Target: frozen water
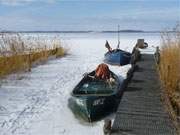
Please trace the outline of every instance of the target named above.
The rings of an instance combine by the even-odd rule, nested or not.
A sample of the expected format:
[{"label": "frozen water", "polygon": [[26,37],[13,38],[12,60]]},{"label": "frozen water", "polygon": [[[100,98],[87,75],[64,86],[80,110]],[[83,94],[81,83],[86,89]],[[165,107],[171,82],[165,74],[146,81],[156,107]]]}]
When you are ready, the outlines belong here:
[{"label": "frozen water", "polygon": [[[103,135],[103,121],[90,124],[77,120],[67,106],[67,101],[73,88],[81,79],[83,73],[92,71],[96,68],[98,64],[102,63],[104,53],[106,52],[104,45],[107,39],[115,49],[117,42],[115,35],[111,34],[103,34],[91,33],[89,34],[59,34],[65,47],[69,48],[69,54],[65,57],[49,61],[46,63],[33,68],[31,72],[28,72],[10,75],[5,79],[1,80],[0,85],[0,134],[3,135],[60,135]],[[154,46],[159,45],[159,34],[130,34],[126,33],[121,35],[121,49],[131,51],[136,42],[137,38],[145,38],[145,41],[148,42],[150,47],[143,52],[146,53],[153,53],[154,49]],[[127,65],[122,67],[116,66],[110,66],[110,70],[114,72],[119,76],[122,81],[125,77],[130,65]],[[38,36],[45,38],[52,38],[52,34],[41,34]],[[24,36],[36,36],[36,34],[27,34]]]}]

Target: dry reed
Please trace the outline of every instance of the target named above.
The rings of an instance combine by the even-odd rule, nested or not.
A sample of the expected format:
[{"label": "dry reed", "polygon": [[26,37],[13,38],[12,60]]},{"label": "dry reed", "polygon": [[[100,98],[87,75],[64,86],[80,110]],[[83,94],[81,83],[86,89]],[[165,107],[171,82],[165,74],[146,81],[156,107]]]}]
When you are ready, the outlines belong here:
[{"label": "dry reed", "polygon": [[160,54],[159,73],[162,84],[164,88],[164,89],[168,95],[171,102],[171,104],[177,116],[180,116],[180,31],[179,31],[180,29],[177,27],[176,31],[174,33],[170,33],[166,32],[162,34],[162,44]]},{"label": "dry reed", "polygon": [[40,39],[39,38],[35,39],[27,39],[22,36],[18,34],[14,34],[0,33],[0,77],[2,77],[8,74],[19,71],[24,70],[28,70],[30,71],[33,64],[33,63],[41,61],[45,61],[51,56],[55,56],[57,57],[65,55],[66,51],[65,49],[61,47],[61,44],[59,40],[57,39],[52,39],[51,41],[47,42]]}]

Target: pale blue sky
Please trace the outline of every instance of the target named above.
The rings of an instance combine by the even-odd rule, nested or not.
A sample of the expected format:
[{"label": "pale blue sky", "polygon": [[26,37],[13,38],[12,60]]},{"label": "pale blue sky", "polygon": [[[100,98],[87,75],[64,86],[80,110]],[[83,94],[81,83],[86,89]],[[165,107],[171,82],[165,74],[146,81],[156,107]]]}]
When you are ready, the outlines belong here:
[{"label": "pale blue sky", "polygon": [[167,28],[171,28],[175,26],[180,19],[180,0],[0,0],[0,30],[40,30],[44,31],[49,30],[97,30],[116,30],[118,23],[121,29],[130,29],[153,30],[161,30]]}]

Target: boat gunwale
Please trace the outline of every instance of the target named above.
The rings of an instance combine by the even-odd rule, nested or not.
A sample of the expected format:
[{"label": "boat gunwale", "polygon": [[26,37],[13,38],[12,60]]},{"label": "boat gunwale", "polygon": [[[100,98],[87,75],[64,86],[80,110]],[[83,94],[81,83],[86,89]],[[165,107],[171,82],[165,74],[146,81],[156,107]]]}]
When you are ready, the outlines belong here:
[{"label": "boat gunwale", "polygon": [[[111,96],[115,96],[117,92],[114,91],[113,93],[109,94],[72,94],[73,97],[90,97],[88,96],[95,97],[100,97],[100,96],[104,97]],[[119,90],[118,89],[118,91],[119,91]]]},{"label": "boat gunwale", "polygon": [[119,49],[114,49],[111,51],[109,51],[104,54],[106,55],[110,53],[114,53],[121,52],[130,56],[133,54],[131,53],[130,52]]},{"label": "boat gunwale", "polygon": [[[85,94],[87,93],[81,94],[77,94],[73,92],[77,89],[77,88],[80,84],[81,86],[81,84],[85,79],[87,76],[84,76],[81,80],[75,87],[71,93],[71,96],[76,97],[91,97],[89,96],[93,97],[97,97],[104,96],[102,97],[115,96],[120,90],[121,84],[119,79],[117,75],[111,71],[110,70],[111,73],[114,77],[118,84],[117,85],[117,89],[112,92],[113,93],[105,94],[96,94],[98,93],[92,94]],[[96,71],[93,71],[89,73],[90,74],[87,75],[92,74]]]}]

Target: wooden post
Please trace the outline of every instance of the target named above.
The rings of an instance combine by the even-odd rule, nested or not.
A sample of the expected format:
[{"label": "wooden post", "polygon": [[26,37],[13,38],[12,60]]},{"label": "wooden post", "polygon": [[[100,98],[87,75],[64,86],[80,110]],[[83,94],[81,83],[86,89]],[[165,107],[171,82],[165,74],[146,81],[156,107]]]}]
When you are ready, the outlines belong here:
[{"label": "wooden post", "polygon": [[160,50],[158,46],[157,45],[156,50],[154,56],[155,54],[156,65],[157,63],[159,66],[160,61]]},{"label": "wooden post", "polygon": [[111,120],[110,119],[106,119],[104,122],[103,130],[104,134],[105,135],[110,135],[111,130],[112,126],[111,128],[112,123],[111,125]]},{"label": "wooden post", "polygon": [[31,71],[31,48],[28,55],[28,71]]},{"label": "wooden post", "polygon": [[136,47],[143,48],[144,48],[144,39],[138,39],[137,42]]},{"label": "wooden post", "polygon": [[135,65],[137,61],[141,59],[141,55],[139,50],[137,46],[136,45],[133,49],[131,57],[131,63],[130,61],[131,65]]}]

